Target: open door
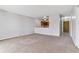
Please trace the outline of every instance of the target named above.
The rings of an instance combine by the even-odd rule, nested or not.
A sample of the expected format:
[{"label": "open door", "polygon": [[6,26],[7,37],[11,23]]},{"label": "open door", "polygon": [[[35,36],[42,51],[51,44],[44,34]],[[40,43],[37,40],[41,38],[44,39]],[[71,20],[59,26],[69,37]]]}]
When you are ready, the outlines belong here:
[{"label": "open door", "polygon": [[64,21],[63,24],[63,32],[69,33],[69,21]]}]

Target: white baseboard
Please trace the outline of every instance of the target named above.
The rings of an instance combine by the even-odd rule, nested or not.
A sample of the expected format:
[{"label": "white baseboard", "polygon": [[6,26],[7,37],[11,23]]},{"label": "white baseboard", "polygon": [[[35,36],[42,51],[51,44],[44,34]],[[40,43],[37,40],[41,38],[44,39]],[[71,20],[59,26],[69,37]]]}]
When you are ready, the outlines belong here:
[{"label": "white baseboard", "polygon": [[33,34],[34,33],[30,33],[26,34],[16,35],[8,36],[0,38],[0,40],[5,40],[6,39],[13,38],[17,37],[22,36]]},{"label": "white baseboard", "polygon": [[73,43],[74,43],[75,47],[79,49],[79,43],[72,39]]}]

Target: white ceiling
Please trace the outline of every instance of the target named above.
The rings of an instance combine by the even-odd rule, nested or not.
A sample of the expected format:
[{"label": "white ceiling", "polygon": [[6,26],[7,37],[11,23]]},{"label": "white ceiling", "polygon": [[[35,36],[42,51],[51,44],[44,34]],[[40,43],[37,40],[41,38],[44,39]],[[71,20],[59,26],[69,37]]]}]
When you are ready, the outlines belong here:
[{"label": "white ceiling", "polygon": [[47,16],[53,16],[51,15],[57,14],[70,15],[71,14],[72,8],[74,6],[70,5],[0,5],[0,9],[1,9],[11,12],[23,15],[33,17]]}]

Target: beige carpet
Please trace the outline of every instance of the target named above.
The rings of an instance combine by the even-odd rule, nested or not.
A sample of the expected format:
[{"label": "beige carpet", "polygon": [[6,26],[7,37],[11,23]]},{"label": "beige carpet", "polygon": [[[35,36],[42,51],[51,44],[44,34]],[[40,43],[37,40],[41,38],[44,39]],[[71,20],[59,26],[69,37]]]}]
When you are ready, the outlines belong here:
[{"label": "beige carpet", "polygon": [[67,53],[72,52],[79,52],[79,49],[76,48],[73,43],[71,38],[68,36],[54,37],[56,36],[50,36],[38,34],[33,34],[31,35],[18,37],[5,40],[1,40],[0,43],[0,52],[6,52],[4,53],[8,52],[7,53],[13,52],[16,53],[14,52],[18,53],[22,53],[26,52],[29,53],[27,52],[34,53],[58,53],[56,52],[60,53],[58,52],[64,53],[65,51],[65,53],[69,52]]}]

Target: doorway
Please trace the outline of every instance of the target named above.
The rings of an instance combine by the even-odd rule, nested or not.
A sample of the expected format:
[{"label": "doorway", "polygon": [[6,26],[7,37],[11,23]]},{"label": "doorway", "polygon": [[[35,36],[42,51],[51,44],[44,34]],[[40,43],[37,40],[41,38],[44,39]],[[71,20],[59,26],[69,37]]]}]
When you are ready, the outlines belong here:
[{"label": "doorway", "polygon": [[68,30],[70,30],[69,25],[69,21],[63,21],[62,28],[62,35],[69,36],[70,31]]},{"label": "doorway", "polygon": [[66,17],[62,16],[61,18],[60,16],[60,36],[62,36],[66,34],[69,36],[71,36],[71,23],[72,25],[71,18],[70,17]]},{"label": "doorway", "polygon": [[65,33],[69,33],[69,21],[63,21],[63,32]]}]

